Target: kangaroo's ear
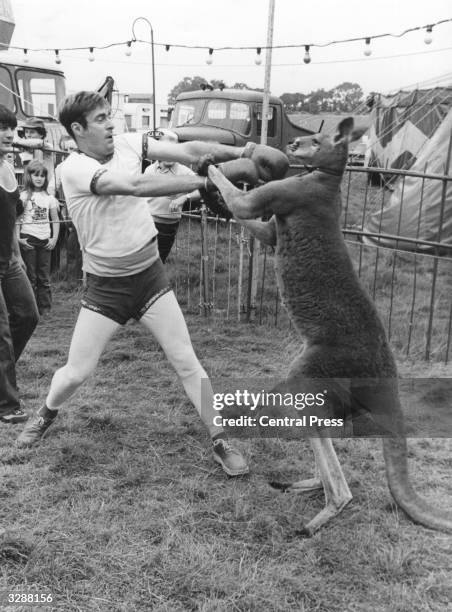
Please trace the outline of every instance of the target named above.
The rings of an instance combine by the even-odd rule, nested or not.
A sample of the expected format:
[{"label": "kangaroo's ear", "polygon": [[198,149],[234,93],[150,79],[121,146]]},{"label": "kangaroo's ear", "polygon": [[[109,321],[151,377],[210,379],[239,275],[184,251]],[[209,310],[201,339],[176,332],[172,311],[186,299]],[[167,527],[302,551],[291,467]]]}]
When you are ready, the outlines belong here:
[{"label": "kangaroo's ear", "polygon": [[350,138],[350,142],[352,142],[360,139],[363,135],[368,129],[368,126],[362,126],[364,127],[357,128],[353,130]]},{"label": "kangaroo's ear", "polygon": [[337,127],[337,132],[334,137],[334,143],[345,138],[349,139],[350,136],[353,130],[354,122],[353,117],[347,117],[340,122]]}]

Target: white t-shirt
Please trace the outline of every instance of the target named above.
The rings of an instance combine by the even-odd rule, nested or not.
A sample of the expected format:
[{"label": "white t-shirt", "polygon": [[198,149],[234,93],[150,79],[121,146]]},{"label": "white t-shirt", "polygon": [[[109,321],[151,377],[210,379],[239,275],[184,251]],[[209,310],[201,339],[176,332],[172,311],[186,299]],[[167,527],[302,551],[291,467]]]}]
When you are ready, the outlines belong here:
[{"label": "white t-shirt", "polygon": [[54,196],[42,191],[36,191],[29,195],[28,191],[23,191],[20,196],[24,204],[24,211],[22,217],[22,224],[20,230],[21,234],[28,234],[42,240],[49,239],[51,235],[50,214],[50,209],[58,210],[59,205]]},{"label": "white t-shirt", "polygon": [[103,169],[114,172],[137,174],[141,173],[142,135],[134,133],[116,136],[113,158],[104,164],[80,152],[72,152],[61,165],[61,179],[69,214],[75,226],[83,254],[83,270],[99,276],[126,276],[138,273],[151,265],[158,257],[157,241],[152,241],[157,233],[146,199],[129,195],[97,195],[92,193],[91,186],[94,175]]},{"label": "white t-shirt", "polygon": [[[178,221],[181,217],[181,211],[171,212],[169,207],[172,201],[185,194],[181,193],[177,195],[153,197],[148,199],[149,206],[152,216],[156,218],[156,220],[162,219],[163,221],[174,222]],[[145,169],[145,173],[157,176],[191,176],[195,174],[191,169],[184,165],[176,162],[170,167],[161,166],[159,162],[155,162]]]}]

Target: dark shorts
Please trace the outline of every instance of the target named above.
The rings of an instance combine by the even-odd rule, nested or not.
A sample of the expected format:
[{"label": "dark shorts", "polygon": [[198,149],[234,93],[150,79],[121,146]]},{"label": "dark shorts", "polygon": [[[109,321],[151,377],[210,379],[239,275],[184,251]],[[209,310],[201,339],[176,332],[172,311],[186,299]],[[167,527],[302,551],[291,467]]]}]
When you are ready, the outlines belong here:
[{"label": "dark shorts", "polygon": [[122,325],[132,318],[139,320],[148,309],[163,295],[171,290],[161,259],[157,259],[150,267],[139,273],[133,275],[121,277],[101,277],[87,272],[87,286],[81,303],[83,307],[98,313]]}]

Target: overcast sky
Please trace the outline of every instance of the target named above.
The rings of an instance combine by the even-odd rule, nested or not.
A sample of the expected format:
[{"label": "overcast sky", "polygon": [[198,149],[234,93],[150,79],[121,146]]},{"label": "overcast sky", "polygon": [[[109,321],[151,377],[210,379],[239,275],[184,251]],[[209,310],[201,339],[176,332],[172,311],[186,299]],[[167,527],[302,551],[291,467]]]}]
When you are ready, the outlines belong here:
[{"label": "overcast sky", "polygon": [[[137,17],[145,17],[152,23],[155,43],[208,46],[266,46],[269,0],[42,0],[11,0],[16,24],[11,45],[32,48],[60,48],[75,46],[102,46],[132,39],[132,24]],[[307,92],[320,88],[329,89],[345,81],[358,82],[365,92],[374,91],[385,93],[413,85],[452,84],[452,21],[433,28],[433,41],[429,46],[424,43],[425,31],[416,31],[399,38],[381,38],[372,42],[372,55],[365,58],[363,41],[311,48],[312,61],[308,66],[303,63],[304,49],[273,50],[271,82],[271,92],[277,96],[285,92]],[[323,44],[331,41],[390,33],[397,35],[406,30],[452,17],[451,0],[379,0],[371,3],[364,0],[323,0],[316,2],[301,0],[276,0],[273,45]],[[214,51],[212,65],[206,65],[207,51],[199,50],[155,47],[156,97],[158,103],[166,103],[170,89],[185,76],[199,75],[208,79],[223,79],[228,85],[240,80],[252,87],[264,87],[264,61],[260,67],[254,64],[255,50]],[[107,74],[113,76],[120,92],[152,92],[150,45],[136,43],[131,57],[125,57],[125,46],[95,51],[96,61],[88,62],[88,51],[60,51],[69,91],[96,88]],[[140,19],[135,26],[136,38],[150,41],[150,27]],[[54,53],[30,52],[30,60],[48,61],[54,66]]]}]

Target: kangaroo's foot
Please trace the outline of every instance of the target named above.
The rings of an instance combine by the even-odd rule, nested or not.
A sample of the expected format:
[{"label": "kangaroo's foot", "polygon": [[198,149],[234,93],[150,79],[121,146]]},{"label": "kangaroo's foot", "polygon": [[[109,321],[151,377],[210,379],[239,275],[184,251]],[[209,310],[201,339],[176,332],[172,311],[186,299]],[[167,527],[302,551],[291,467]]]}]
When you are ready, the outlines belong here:
[{"label": "kangaroo's foot", "polygon": [[301,531],[303,535],[311,536],[330,520],[339,514],[342,510],[352,499],[352,495],[344,476],[338,459],[330,438],[318,438],[311,438],[310,442],[314,452],[316,467],[324,489],[326,502],[325,508],[321,511],[310,521],[305,525]]},{"label": "kangaroo's foot", "polygon": [[322,489],[323,486],[320,478],[315,477],[313,478],[307,479],[291,483],[286,483],[277,481],[273,481],[269,482],[270,486],[288,493],[300,493],[307,492],[315,490]]},{"label": "kangaroo's foot", "polygon": [[310,537],[316,532],[325,524],[340,513],[343,509],[352,499],[352,495],[349,491],[347,495],[344,491],[344,495],[337,499],[328,503],[323,510],[322,510],[300,530],[300,534],[305,536]]},{"label": "kangaroo's foot", "polygon": [[321,489],[323,486],[320,478],[315,477],[308,479],[302,480],[292,483],[292,484],[287,492],[298,493],[308,492],[314,490]]}]

